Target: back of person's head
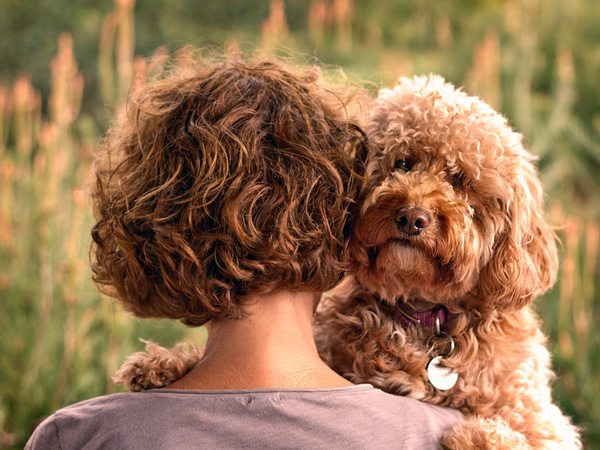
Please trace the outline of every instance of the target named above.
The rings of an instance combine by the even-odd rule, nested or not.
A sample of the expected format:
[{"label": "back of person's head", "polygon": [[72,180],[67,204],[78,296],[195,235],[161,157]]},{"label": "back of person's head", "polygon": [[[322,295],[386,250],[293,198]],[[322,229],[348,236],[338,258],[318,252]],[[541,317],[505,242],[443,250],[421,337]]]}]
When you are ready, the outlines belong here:
[{"label": "back of person's head", "polygon": [[176,65],[151,82],[138,87],[131,95],[125,113],[108,133],[102,144],[102,156],[96,163],[96,185],[93,194],[97,222],[93,229],[92,266],[95,280],[103,291],[119,299],[126,309],[141,317],[177,318],[189,325],[200,325],[213,318],[240,318],[246,296],[280,289],[323,291],[335,286],[347,269],[346,253],[349,234],[349,211],[360,184],[352,155],[365,146],[361,131],[347,116],[343,95],[323,86],[320,71],[313,68],[302,73],[281,62],[250,57],[196,58],[191,72],[189,57],[184,69]]}]

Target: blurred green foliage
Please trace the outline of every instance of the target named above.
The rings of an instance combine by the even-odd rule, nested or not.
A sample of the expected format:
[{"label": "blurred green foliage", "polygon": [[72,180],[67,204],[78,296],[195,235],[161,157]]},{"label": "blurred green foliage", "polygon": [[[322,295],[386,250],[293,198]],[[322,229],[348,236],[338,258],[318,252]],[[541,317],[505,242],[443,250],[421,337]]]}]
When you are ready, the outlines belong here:
[{"label": "blurred green foliage", "polygon": [[600,173],[600,3],[592,0],[450,0],[430,2],[423,0],[217,0],[103,0],[87,1],[3,0],[0,7],[0,203],[0,448],[20,448],[38,422],[61,406],[115,390],[109,379],[125,356],[142,348],[138,336],[168,345],[180,340],[202,341],[204,334],[167,321],[143,321],[129,317],[110,300],[101,298],[90,281],[88,265],[89,230],[93,222],[85,193],[94,146],[126,92],[134,55],[150,57],[160,45],[172,51],[185,45],[222,45],[244,49],[256,46],[284,52],[286,48],[318,58],[327,65],[339,66],[377,85],[391,85],[399,75],[434,72],[480,96],[506,115],[525,138],[528,148],[540,157],[539,166],[547,195],[550,218],[563,242],[558,285],[538,302],[559,377],[554,386],[557,403],[585,429],[586,448],[600,448],[600,330],[600,303],[597,299]]}]

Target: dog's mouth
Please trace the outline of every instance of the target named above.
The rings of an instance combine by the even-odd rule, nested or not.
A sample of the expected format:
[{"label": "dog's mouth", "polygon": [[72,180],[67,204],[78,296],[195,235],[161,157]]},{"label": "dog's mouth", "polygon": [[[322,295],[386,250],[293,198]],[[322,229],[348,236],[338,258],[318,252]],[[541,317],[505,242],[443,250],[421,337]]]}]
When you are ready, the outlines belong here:
[{"label": "dog's mouth", "polygon": [[398,244],[410,246],[415,246],[414,243],[414,241],[408,238],[393,238],[395,239],[391,239],[390,241]]},{"label": "dog's mouth", "polygon": [[387,245],[396,245],[418,249],[426,251],[428,250],[415,239],[406,238],[400,237],[395,237],[390,239],[382,245],[375,245],[367,247],[368,256],[370,260],[374,260],[378,255],[380,247]]},{"label": "dog's mouth", "polygon": [[398,261],[404,260],[408,265],[409,262],[428,265],[436,268],[441,271],[441,267],[439,267],[440,258],[436,254],[435,250],[431,248],[419,239],[399,237],[394,236],[383,243],[378,245],[371,245],[366,247],[366,251],[369,263],[372,267],[379,266],[379,257],[383,257],[388,263],[393,260]]},{"label": "dog's mouth", "polygon": [[429,249],[423,245],[419,243],[416,239],[398,238],[394,238],[389,241],[389,243],[395,246],[407,247],[409,248],[421,250],[428,254],[430,253]]},{"label": "dog's mouth", "polygon": [[416,238],[402,237],[394,237],[387,242],[396,247],[402,247],[421,251],[423,254],[433,260],[436,260],[435,255],[431,248],[427,246],[420,240]]}]

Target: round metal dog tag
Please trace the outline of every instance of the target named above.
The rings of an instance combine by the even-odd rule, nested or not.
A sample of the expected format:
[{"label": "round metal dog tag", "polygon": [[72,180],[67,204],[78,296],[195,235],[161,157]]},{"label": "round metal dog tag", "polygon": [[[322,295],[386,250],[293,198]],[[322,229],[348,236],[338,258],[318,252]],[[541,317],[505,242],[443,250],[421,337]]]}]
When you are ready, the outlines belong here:
[{"label": "round metal dog tag", "polygon": [[440,357],[434,357],[427,366],[427,370],[429,381],[436,389],[443,391],[451,389],[456,383],[459,375],[453,369],[443,365]]}]

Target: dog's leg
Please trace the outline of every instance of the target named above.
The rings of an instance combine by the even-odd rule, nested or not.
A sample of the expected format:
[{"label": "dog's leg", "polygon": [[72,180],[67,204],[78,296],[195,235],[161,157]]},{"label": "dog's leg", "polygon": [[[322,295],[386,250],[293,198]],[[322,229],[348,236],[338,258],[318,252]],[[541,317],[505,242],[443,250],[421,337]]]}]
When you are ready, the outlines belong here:
[{"label": "dog's leg", "polygon": [[526,437],[522,434],[512,430],[508,424],[504,420],[499,417],[491,418],[486,418],[479,416],[469,416],[466,420],[455,425],[451,432],[442,441],[442,448],[446,450],[528,450],[533,448],[526,441]]},{"label": "dog's leg", "polygon": [[148,341],[144,341],[146,345],[146,352],[136,352],[128,358],[113,378],[114,383],[125,386],[130,391],[140,391],[164,387],[181,378],[196,366],[202,355],[202,351],[192,346],[187,346],[183,344],[177,344],[170,350]]},{"label": "dog's leg", "polygon": [[535,411],[528,414],[524,411],[522,415],[526,420],[520,424],[519,429],[522,433],[526,434],[528,441],[534,449],[555,450],[580,450],[582,447],[578,428],[572,424],[570,418],[564,415],[556,405],[548,403],[546,404],[539,404]]}]

